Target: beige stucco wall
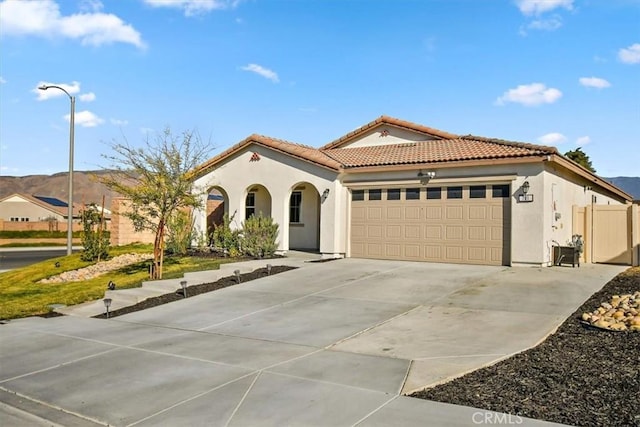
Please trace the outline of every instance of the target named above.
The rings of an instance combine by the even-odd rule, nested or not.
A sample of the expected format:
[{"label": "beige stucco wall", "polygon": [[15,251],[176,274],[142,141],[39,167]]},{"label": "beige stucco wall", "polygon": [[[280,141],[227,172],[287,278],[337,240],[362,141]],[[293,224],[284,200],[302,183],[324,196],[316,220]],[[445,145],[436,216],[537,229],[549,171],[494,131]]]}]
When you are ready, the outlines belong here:
[{"label": "beige stucco wall", "polygon": [[[153,232],[147,230],[141,231],[135,230],[131,221],[121,213],[130,209],[127,205],[127,199],[123,198],[113,198],[111,208],[112,213],[111,222],[111,227],[110,242],[112,246],[119,246],[137,242],[144,243],[154,243],[155,237]],[[206,223],[206,210],[205,212],[205,225]]]},{"label": "beige stucco wall", "polygon": [[[248,191],[256,185],[262,185],[271,195],[271,215],[279,225],[278,248],[279,252],[287,252],[290,247],[289,213],[289,197],[294,188],[303,183],[313,186],[315,191],[321,195],[326,188],[330,189],[329,196],[321,203],[320,240],[320,251],[329,256],[339,256],[345,253],[338,244],[336,222],[333,214],[336,202],[336,189],[340,186],[335,181],[337,174],[332,171],[292,157],[262,146],[251,144],[220,165],[214,170],[196,180],[195,185],[199,188],[206,190],[215,187],[220,188],[226,197],[225,203],[230,216],[235,215],[232,227],[239,228],[244,218],[245,199]],[[206,215],[199,211],[195,216],[195,224],[198,230],[204,230]],[[261,156],[259,161],[250,161],[254,152]]]},{"label": "beige stucco wall", "polygon": [[384,145],[399,144],[415,141],[423,141],[433,139],[425,135],[391,126],[385,125],[369,131],[355,140],[342,147],[351,147],[374,146]]}]

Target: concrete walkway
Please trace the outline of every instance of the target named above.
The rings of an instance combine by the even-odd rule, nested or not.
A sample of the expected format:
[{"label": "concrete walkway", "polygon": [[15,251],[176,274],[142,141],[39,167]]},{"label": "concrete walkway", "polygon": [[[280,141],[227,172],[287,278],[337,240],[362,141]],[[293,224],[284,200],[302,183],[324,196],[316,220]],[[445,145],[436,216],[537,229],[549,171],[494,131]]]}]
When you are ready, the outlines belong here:
[{"label": "concrete walkway", "polygon": [[533,346],[549,334],[590,295],[624,268],[591,264],[579,268],[508,268],[347,259],[322,263],[297,262],[302,268],[105,321],[76,316],[19,319],[0,326],[0,424],[7,425],[222,426],[419,426],[426,425],[455,426],[506,423],[535,426],[552,424],[482,410],[409,398],[401,394],[446,380]]}]

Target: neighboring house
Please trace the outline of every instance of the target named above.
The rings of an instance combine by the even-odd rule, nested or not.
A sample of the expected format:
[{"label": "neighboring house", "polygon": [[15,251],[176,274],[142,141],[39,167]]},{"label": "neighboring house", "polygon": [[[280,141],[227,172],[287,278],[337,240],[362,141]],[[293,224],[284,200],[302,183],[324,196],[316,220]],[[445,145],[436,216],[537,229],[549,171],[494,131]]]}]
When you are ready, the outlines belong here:
[{"label": "neighboring house", "polygon": [[[19,194],[15,193],[0,200],[0,219],[9,222],[33,222],[54,220],[61,221],[66,221],[68,214],[68,203],[54,197]],[[79,215],[79,210],[78,206],[74,206],[73,217],[78,219]]]},{"label": "neighboring house", "polygon": [[[552,245],[569,243],[572,239],[574,208],[592,205],[626,205],[632,198],[620,189],[561,155],[556,148],[473,136],[460,136],[390,117],[383,116],[318,149],[260,135],[253,135],[201,165],[195,185],[224,196],[224,210],[234,218],[233,226],[238,227],[249,216],[260,212],[279,223],[278,250],[283,253],[291,249],[317,250],[327,257],[352,257],[498,265],[551,265]],[[206,211],[195,213],[196,227],[206,229]]]}]

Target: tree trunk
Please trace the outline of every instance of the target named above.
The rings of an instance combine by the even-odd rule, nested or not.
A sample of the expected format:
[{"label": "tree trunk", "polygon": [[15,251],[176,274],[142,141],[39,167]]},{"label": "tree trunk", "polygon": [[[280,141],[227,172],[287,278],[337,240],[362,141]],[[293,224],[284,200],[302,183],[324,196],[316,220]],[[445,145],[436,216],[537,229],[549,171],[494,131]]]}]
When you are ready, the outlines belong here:
[{"label": "tree trunk", "polygon": [[155,237],[154,246],[154,263],[152,273],[152,279],[162,279],[162,272],[164,241],[164,221],[160,220],[156,233]]}]

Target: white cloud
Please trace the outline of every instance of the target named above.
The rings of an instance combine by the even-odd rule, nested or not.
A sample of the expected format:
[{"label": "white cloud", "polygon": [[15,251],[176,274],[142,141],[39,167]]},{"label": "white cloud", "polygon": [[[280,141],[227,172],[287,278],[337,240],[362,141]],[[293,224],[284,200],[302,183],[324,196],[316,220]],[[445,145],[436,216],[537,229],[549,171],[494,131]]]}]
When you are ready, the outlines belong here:
[{"label": "white cloud", "polygon": [[[95,127],[99,125],[104,123],[104,120],[93,113],[87,110],[83,111],[75,112],[74,120],[76,125],[84,127]],[[70,115],[68,114],[64,116],[64,120],[70,121]]]},{"label": "white cloud", "polygon": [[240,68],[245,71],[249,71],[255,73],[272,81],[276,83],[280,81],[279,80],[277,73],[271,70],[256,64],[250,64],[246,66]]},{"label": "white cloud", "polygon": [[558,29],[563,25],[562,18],[558,16],[554,16],[547,19],[537,19],[532,21],[527,25],[527,29],[533,30],[548,31],[554,31]]},{"label": "white cloud", "polygon": [[635,43],[627,48],[623,48],[618,51],[618,57],[621,62],[629,64],[635,64],[640,63],[640,43]]},{"label": "white cloud", "polygon": [[547,88],[545,84],[539,83],[533,83],[528,85],[519,85],[514,89],[510,89],[495,101],[495,105],[503,105],[509,102],[518,103],[527,106],[534,106],[542,104],[550,104],[555,102],[562,97],[562,93],[560,90],[553,88]]},{"label": "white cloud", "polygon": [[[52,0],[24,1],[6,0],[0,4],[0,34],[22,36],[62,37],[80,40],[82,45],[92,45],[96,46],[118,42],[131,44],[141,48],[146,47],[139,32],[130,25],[125,23],[116,15],[99,12],[103,5],[99,2],[93,1],[82,5],[83,12],[66,16],[62,16],[57,3]],[[91,7],[92,11],[87,11],[87,7]]]},{"label": "white cloud", "polygon": [[80,82],[74,81],[70,84],[62,83],[55,83],[40,81],[35,88],[30,91],[38,95],[37,100],[41,101],[56,97],[63,96],[65,95],[63,91],[54,88],[50,88],[46,90],[40,90],[39,87],[46,86],[58,86],[64,89],[71,95],[77,94],[80,90]]},{"label": "white cloud", "polygon": [[3,84],[8,82],[1,76],[0,77],[0,84]]},{"label": "white cloud", "polygon": [[111,118],[110,120],[111,124],[115,125],[116,126],[124,126],[128,124],[128,121],[119,119]]},{"label": "white cloud", "polygon": [[516,0],[515,3],[522,13],[526,15],[538,15],[559,8],[564,8],[568,10],[572,10],[574,0]]},{"label": "white cloud", "polygon": [[601,78],[593,77],[583,77],[579,79],[580,84],[586,87],[591,87],[601,89],[606,88],[611,86],[611,84],[606,80]]},{"label": "white cloud", "polygon": [[577,138],[576,142],[575,142],[577,146],[583,146],[588,144],[592,141],[591,140],[589,136],[584,136]]},{"label": "white cloud", "polygon": [[92,92],[88,92],[90,93],[81,94],[79,97],[80,100],[86,102],[91,102],[95,100],[96,99],[96,95]]},{"label": "white cloud", "polygon": [[567,139],[564,135],[560,133],[555,132],[553,133],[549,133],[538,138],[538,141],[543,144],[548,145],[554,145],[563,143],[567,141]]},{"label": "white cloud", "polygon": [[207,13],[213,10],[218,10],[232,8],[237,6],[241,0],[144,0],[145,3],[153,7],[160,7],[175,8],[184,10],[185,16],[192,16]]}]

